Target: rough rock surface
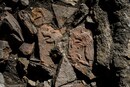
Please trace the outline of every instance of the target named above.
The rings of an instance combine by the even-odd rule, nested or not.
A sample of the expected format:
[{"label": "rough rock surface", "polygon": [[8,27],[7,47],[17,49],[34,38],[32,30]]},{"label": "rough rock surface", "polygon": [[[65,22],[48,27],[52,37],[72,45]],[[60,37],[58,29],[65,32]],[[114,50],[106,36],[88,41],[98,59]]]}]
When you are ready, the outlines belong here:
[{"label": "rough rock surface", "polygon": [[59,41],[62,36],[59,30],[54,30],[51,26],[44,24],[46,25],[42,25],[38,30],[38,39],[39,45],[38,43],[39,47],[39,51],[41,62],[44,66],[44,67],[48,67],[46,68],[48,69],[50,74],[52,75],[52,72],[54,74],[56,67],[53,61],[50,56],[50,52],[54,47],[58,41]]},{"label": "rough rock surface", "polygon": [[91,71],[94,59],[94,51],[93,40],[91,31],[87,29],[83,26],[80,26],[76,27],[77,28],[71,30],[70,33],[69,44],[68,53],[69,51],[68,57],[70,61],[73,66],[84,74],[88,76],[91,80],[92,78],[93,80],[94,76]]},{"label": "rough rock surface", "polygon": [[73,5],[73,6],[77,4],[79,0],[61,0],[62,2]]},{"label": "rough rock surface", "polygon": [[40,26],[44,23],[50,23],[52,20],[53,16],[51,12],[44,8],[34,8],[33,10],[32,8],[31,17],[31,21],[35,24],[33,25]]},{"label": "rough rock surface", "polygon": [[61,28],[63,26],[67,19],[71,17],[77,9],[72,7],[68,7],[60,5],[53,4],[52,7],[53,5],[54,14],[55,12],[56,19],[58,23],[58,27]]},{"label": "rough rock surface", "polygon": [[3,60],[1,59],[6,60],[8,60],[9,56],[9,55],[11,52],[10,46],[9,45],[7,41],[0,40],[0,59]]},{"label": "rough rock surface", "polygon": [[4,86],[5,82],[2,72],[1,74],[0,72],[0,85],[1,87],[5,87],[5,84]]},{"label": "rough rock surface", "polygon": [[20,0],[22,5],[24,6],[28,6],[29,4],[29,0]]},{"label": "rough rock surface", "polygon": [[55,85],[55,87],[59,87],[63,85],[71,82],[77,79],[76,76],[76,75],[73,68],[70,63],[68,59],[67,58],[66,54],[64,50],[64,48],[62,48],[62,45],[64,44],[60,43],[58,45],[59,49],[62,54],[62,58],[58,67],[57,74],[55,77],[54,81]]},{"label": "rough rock surface", "polygon": [[29,34],[33,35],[37,33],[37,29],[36,28],[31,21],[30,14],[26,11],[23,10],[19,12],[18,15],[20,19],[23,24],[24,27],[25,25],[25,30],[26,28],[28,33],[29,31]]},{"label": "rough rock surface", "polygon": [[12,30],[12,32],[11,36],[12,34],[17,40],[22,42],[23,41],[24,41],[22,34],[22,32],[21,27],[20,27],[18,22],[13,16],[13,15],[8,12],[5,12],[3,16],[0,18],[4,21],[3,22],[7,24],[8,27],[9,25],[11,32]]},{"label": "rough rock surface", "polygon": [[19,50],[25,55],[31,55],[34,50],[34,45],[36,44],[32,43],[32,44],[27,43],[23,43],[20,47]]},{"label": "rough rock surface", "polygon": [[90,87],[86,85],[81,81],[74,81],[74,82],[66,84],[67,85],[60,86],[63,87]]},{"label": "rough rock surface", "polygon": [[0,87],[130,87],[130,0],[0,0]]}]

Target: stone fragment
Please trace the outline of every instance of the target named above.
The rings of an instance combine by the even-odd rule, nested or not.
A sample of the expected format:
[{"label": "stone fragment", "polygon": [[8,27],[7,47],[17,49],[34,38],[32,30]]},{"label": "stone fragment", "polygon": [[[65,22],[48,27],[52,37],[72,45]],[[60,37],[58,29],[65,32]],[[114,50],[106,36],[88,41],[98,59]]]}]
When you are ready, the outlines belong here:
[{"label": "stone fragment", "polygon": [[10,0],[13,2],[17,3],[19,0]]},{"label": "stone fragment", "polygon": [[44,8],[40,8],[36,7],[38,8],[33,8],[31,14],[31,18],[32,22],[36,25],[34,26],[41,26],[42,24],[49,23],[52,21],[53,16],[51,12]]},{"label": "stone fragment", "polygon": [[67,58],[63,58],[61,64],[59,65],[60,67],[58,73],[57,71],[58,75],[56,77],[55,83],[55,87],[59,87],[70,82],[74,81],[76,79],[76,75],[73,69],[73,68],[69,62]]},{"label": "stone fragment", "polygon": [[62,87],[90,87],[88,86],[87,86],[82,83],[82,81],[79,81],[77,80],[71,83],[69,83],[65,85],[61,86]]},{"label": "stone fragment", "polygon": [[12,11],[12,8],[10,7],[4,7],[4,10],[7,11]]},{"label": "stone fragment", "polygon": [[31,80],[28,80],[28,84],[30,84],[30,86],[34,86],[35,87],[36,86],[36,82]]},{"label": "stone fragment", "polygon": [[[22,58],[18,58],[19,66],[21,64],[22,67],[23,64],[23,69],[26,73],[27,71],[27,69],[29,64],[29,60],[26,59],[28,58],[24,58],[20,57]],[[21,67],[20,67],[20,68],[21,68]]]},{"label": "stone fragment", "polygon": [[[5,80],[3,75],[4,74],[0,73],[0,85],[3,84],[5,84]],[[3,87],[3,86],[2,85],[2,87]]]},{"label": "stone fragment", "polygon": [[44,87],[51,87],[51,80],[47,80],[49,81],[44,81]]},{"label": "stone fragment", "polygon": [[34,51],[30,58],[30,62],[33,61],[31,62],[35,62],[39,63],[40,61],[40,59],[38,59],[35,57],[35,53]]},{"label": "stone fragment", "polygon": [[25,55],[31,55],[34,49],[34,47],[35,43],[30,43],[32,44],[28,43],[24,43],[20,46],[19,50]]},{"label": "stone fragment", "polygon": [[23,10],[19,12],[18,15],[21,21],[26,28],[28,30],[26,31],[30,33],[29,34],[33,35],[37,33],[37,29],[36,28],[31,21],[30,16],[30,15],[27,11]]},{"label": "stone fragment", "polygon": [[97,87],[97,86],[96,82],[91,82],[90,86],[91,84],[91,87]]},{"label": "stone fragment", "polygon": [[62,48],[63,43],[62,45],[61,41],[58,45],[59,49],[61,52],[63,56],[60,63],[58,67],[57,75],[56,75],[54,80],[55,86],[56,87],[60,87],[65,84],[69,83],[75,80],[77,79],[75,78],[77,78],[73,68],[70,63],[66,56],[66,54],[64,50],[64,48]]},{"label": "stone fragment", "polygon": [[6,87],[27,87],[27,84],[23,84],[25,83],[21,84],[14,84],[6,85]]},{"label": "stone fragment", "polygon": [[52,7],[53,5],[54,14],[55,12],[56,19],[58,23],[58,27],[61,28],[63,26],[67,19],[71,17],[77,9],[78,8],[68,7],[67,7],[59,5],[53,4]]},{"label": "stone fragment", "polygon": [[86,17],[86,22],[89,23],[94,24],[94,23],[93,19],[89,16]]},{"label": "stone fragment", "polygon": [[[7,87],[18,87],[19,84],[25,85],[21,80],[17,71],[16,65],[17,67],[17,62],[18,56],[13,54],[10,54],[10,56],[7,62],[7,65],[5,70],[3,74],[5,79],[5,84],[10,86],[5,86]],[[14,85],[16,85],[17,83],[17,86],[13,86]],[[22,85],[21,87],[23,87]],[[11,85],[12,85],[12,86],[11,86]]]},{"label": "stone fragment", "polygon": [[22,42],[24,41],[24,39],[22,35],[22,31],[20,26],[19,25],[19,24],[15,18],[14,19],[13,15],[6,11],[5,13],[4,11],[4,16],[1,17],[1,18],[5,24],[6,23],[8,25],[11,31],[11,33],[14,33],[12,35],[18,40]]},{"label": "stone fragment", "polygon": [[74,19],[72,23],[74,27],[75,26],[76,26],[81,23],[84,19],[84,17],[85,19],[88,13],[89,15],[89,9],[86,4],[82,3],[80,6],[79,10],[74,14]]},{"label": "stone fragment", "polygon": [[24,6],[28,6],[29,4],[29,0],[20,0],[21,4]]},{"label": "stone fragment", "polygon": [[1,59],[7,60],[9,57],[10,52],[11,54],[11,49],[7,41],[4,41],[0,40],[0,59]]},{"label": "stone fragment", "polygon": [[128,42],[128,47],[126,55],[127,58],[130,59],[130,39]]},{"label": "stone fragment", "polygon": [[71,63],[74,67],[80,71],[85,75],[89,77],[90,79],[94,78],[94,76],[91,71],[94,59],[94,51],[93,40],[91,31],[87,29],[83,26],[79,26],[75,28],[76,29],[70,30],[69,46],[69,48],[68,53],[69,51],[68,57]]},{"label": "stone fragment", "polygon": [[70,4],[74,6],[78,3],[79,0],[60,0],[63,2],[67,4]]},{"label": "stone fragment", "polygon": [[4,84],[0,84],[0,87],[5,87],[5,85]]},{"label": "stone fragment", "polygon": [[41,26],[38,30],[38,39],[39,51],[40,57],[42,64],[43,65],[45,69],[49,69],[49,72],[54,74],[55,65],[50,56],[50,52],[52,48],[53,49],[55,45],[60,39],[62,36],[59,30],[55,30],[51,27],[52,26],[45,25]]}]

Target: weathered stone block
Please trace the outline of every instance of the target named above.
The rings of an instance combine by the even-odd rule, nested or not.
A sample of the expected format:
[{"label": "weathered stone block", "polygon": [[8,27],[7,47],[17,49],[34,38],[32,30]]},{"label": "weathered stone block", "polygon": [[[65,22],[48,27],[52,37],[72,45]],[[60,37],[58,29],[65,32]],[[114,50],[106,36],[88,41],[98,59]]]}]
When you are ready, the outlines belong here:
[{"label": "weathered stone block", "polygon": [[83,26],[79,26],[77,27],[72,30],[70,30],[69,46],[69,48],[68,53],[69,51],[68,57],[72,65],[77,69],[87,76],[91,79],[95,77],[94,76],[91,71],[94,59],[94,51],[93,40],[91,31],[87,29]]}]

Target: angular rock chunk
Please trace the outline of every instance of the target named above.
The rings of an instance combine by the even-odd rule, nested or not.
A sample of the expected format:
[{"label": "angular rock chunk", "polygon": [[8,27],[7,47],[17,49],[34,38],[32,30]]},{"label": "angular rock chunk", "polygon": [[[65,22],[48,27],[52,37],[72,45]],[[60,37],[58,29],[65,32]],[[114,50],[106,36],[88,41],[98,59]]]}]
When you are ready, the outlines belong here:
[{"label": "angular rock chunk", "polygon": [[[4,84],[2,85],[6,84],[5,83],[5,80],[3,75],[4,74],[0,73],[0,85]],[[3,87],[5,86],[1,86]]]},{"label": "angular rock chunk", "polygon": [[21,4],[24,6],[28,6],[29,4],[29,0],[20,0]]},{"label": "angular rock chunk", "polygon": [[54,14],[55,12],[56,19],[58,23],[58,27],[61,28],[63,26],[67,19],[71,17],[77,9],[72,7],[67,7],[59,5],[53,4],[52,7],[53,5]]},{"label": "angular rock chunk", "polygon": [[50,23],[52,21],[53,15],[52,16],[51,12],[44,8],[40,8],[36,7],[38,8],[34,8],[31,13],[31,19],[33,23],[37,26],[40,26],[45,23]]},{"label": "angular rock chunk", "polygon": [[79,10],[76,12],[75,13],[73,18],[69,18],[72,19],[73,19],[72,25],[76,27],[77,25],[81,23],[84,19],[84,17],[85,19],[88,13],[89,15],[89,8],[86,6],[87,5],[82,3],[80,6]]},{"label": "angular rock chunk", "polygon": [[70,82],[74,81],[76,79],[76,75],[73,68],[69,62],[69,61],[64,55],[62,61],[61,59],[61,64],[59,64],[59,69],[57,73],[58,73],[55,80],[55,87],[59,87]]},{"label": "angular rock chunk", "polygon": [[69,62],[67,58],[63,58],[61,64],[59,65],[59,69],[57,77],[56,75],[55,87],[59,87],[70,82],[74,81],[76,79],[76,75],[73,69],[73,68]]},{"label": "angular rock chunk", "polygon": [[[22,68],[23,65],[23,69],[25,72],[27,72],[27,69],[29,64],[29,60],[27,60],[27,58],[23,58],[21,57],[21,58],[18,58],[18,64],[19,64],[19,68]],[[22,71],[20,70],[20,72]],[[21,67],[20,67],[21,66]]]},{"label": "angular rock chunk", "polygon": [[[5,83],[6,83],[6,85],[10,85],[5,87],[20,87],[18,86],[19,84],[22,84],[25,85],[21,80],[19,76],[16,67],[17,66],[17,60],[16,59],[19,57],[17,55],[14,55],[12,54],[10,56],[9,60],[7,61],[7,65],[5,70],[3,74],[5,79]],[[17,85],[17,86],[13,86],[13,85]],[[20,86],[23,87],[23,86]],[[12,86],[11,85],[12,85]]]},{"label": "angular rock chunk", "polygon": [[21,84],[16,84],[6,85],[6,87],[27,87],[27,85],[23,83]]},{"label": "angular rock chunk", "polygon": [[62,36],[59,30],[55,30],[51,27],[47,25],[45,25],[41,26],[38,30],[38,38],[39,52],[41,61],[44,67],[47,71],[49,71],[50,74],[53,75],[55,70],[55,65],[50,56],[50,54],[51,48],[52,50],[57,42],[58,41],[59,41]]},{"label": "angular rock chunk", "polygon": [[13,2],[17,3],[19,0],[10,0]]},{"label": "angular rock chunk", "polygon": [[93,40],[91,31],[87,29],[83,26],[79,26],[74,29],[70,31],[69,46],[69,48],[68,53],[69,51],[68,57],[71,63],[74,67],[80,71],[85,75],[87,75],[90,79],[94,78],[94,76],[91,71],[94,59],[94,53]]},{"label": "angular rock chunk", "polygon": [[63,56],[58,68],[57,74],[54,82],[55,83],[55,87],[60,87],[65,84],[69,83],[75,80],[77,79],[75,78],[77,78],[73,68],[70,63],[66,56],[64,49],[63,47],[62,49],[62,43],[59,43],[58,45],[59,49],[61,52]]},{"label": "angular rock chunk", "polygon": [[5,81],[4,77],[2,73],[0,73],[0,87],[5,87]]},{"label": "angular rock chunk", "polygon": [[31,80],[28,80],[28,84],[33,87],[36,87],[36,82]]},{"label": "angular rock chunk", "polygon": [[78,2],[80,0],[61,0],[62,2],[73,5],[74,7]]},{"label": "angular rock chunk", "polygon": [[10,7],[4,7],[4,10],[7,11],[12,11],[12,8]]},{"label": "angular rock chunk", "polygon": [[47,80],[49,81],[44,81],[44,87],[51,87],[51,80]]},{"label": "angular rock chunk", "polygon": [[27,32],[28,32],[32,35],[33,35],[37,33],[37,29],[36,28],[31,21],[30,14],[26,11],[23,10],[19,12],[18,15],[22,23],[25,25],[26,29],[28,29]]},{"label": "angular rock chunk", "polygon": [[4,84],[0,84],[0,87],[5,87],[5,85]]},{"label": "angular rock chunk", "polygon": [[65,85],[61,86],[62,87],[90,87],[85,85],[84,85],[82,81],[77,81],[79,80],[75,81],[71,83],[69,83]]},{"label": "angular rock chunk", "polygon": [[34,50],[34,43],[30,44],[28,43],[24,43],[20,46],[19,50],[25,55],[31,55]]},{"label": "angular rock chunk", "polygon": [[21,27],[20,27],[18,22],[17,21],[13,16],[13,15],[6,11],[5,13],[4,11],[4,17],[1,17],[4,23],[6,23],[8,25],[12,32],[11,31],[12,34],[11,35],[13,36],[19,41],[23,42],[24,40],[23,35],[22,37],[22,32]]},{"label": "angular rock chunk", "polygon": [[0,59],[1,59],[7,60],[9,57],[10,52],[11,54],[11,49],[7,41],[4,41],[0,40]]}]

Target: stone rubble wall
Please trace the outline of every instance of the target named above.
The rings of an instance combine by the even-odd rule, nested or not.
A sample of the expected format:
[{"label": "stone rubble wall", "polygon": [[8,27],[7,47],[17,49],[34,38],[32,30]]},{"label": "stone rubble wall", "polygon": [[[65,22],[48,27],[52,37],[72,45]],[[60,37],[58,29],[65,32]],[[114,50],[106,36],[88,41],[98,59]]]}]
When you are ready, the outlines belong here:
[{"label": "stone rubble wall", "polygon": [[0,87],[130,87],[130,69],[130,65],[129,61],[130,55],[130,19],[130,10],[130,0],[0,0]]}]

